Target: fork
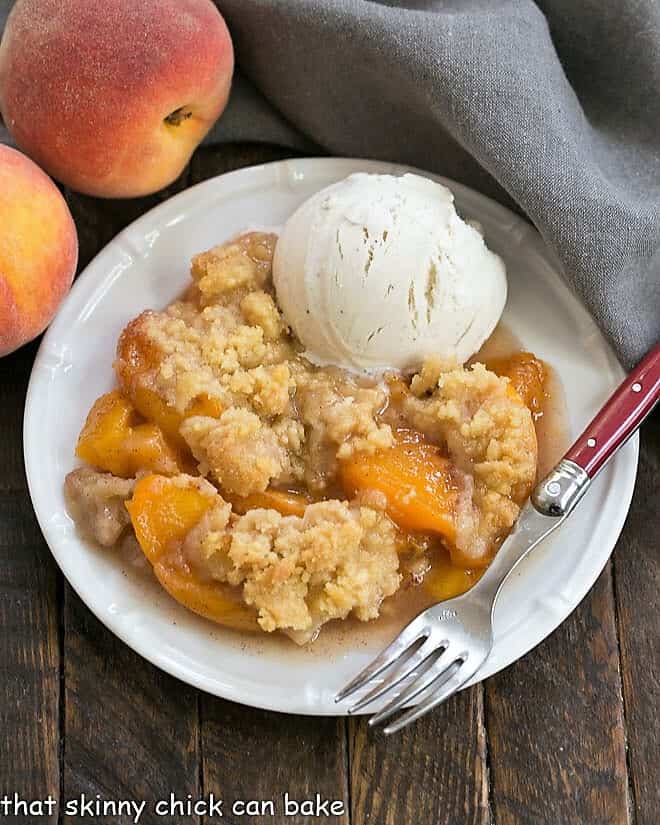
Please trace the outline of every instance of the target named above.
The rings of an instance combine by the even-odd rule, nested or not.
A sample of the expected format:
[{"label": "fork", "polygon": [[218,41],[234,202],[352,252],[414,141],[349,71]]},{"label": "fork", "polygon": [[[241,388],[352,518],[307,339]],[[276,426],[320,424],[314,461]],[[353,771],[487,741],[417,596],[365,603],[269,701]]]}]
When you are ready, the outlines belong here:
[{"label": "fork", "polygon": [[660,396],[660,347],[659,343],[625,379],[562,459],[538,485],[522,509],[514,529],[502,545],[482,578],[465,594],[430,607],[414,619],[384,651],[336,695],[335,702],[341,702],[368,687],[369,691],[350,706],[346,712],[354,714],[382,698],[386,703],[368,721],[372,727],[403,711],[383,729],[385,734],[394,733],[422,716],[450,697],[474,676],[489,656],[493,643],[493,612],[504,581],[523,558],[568,517],[589,487],[593,478],[636,430],[651,412]]}]

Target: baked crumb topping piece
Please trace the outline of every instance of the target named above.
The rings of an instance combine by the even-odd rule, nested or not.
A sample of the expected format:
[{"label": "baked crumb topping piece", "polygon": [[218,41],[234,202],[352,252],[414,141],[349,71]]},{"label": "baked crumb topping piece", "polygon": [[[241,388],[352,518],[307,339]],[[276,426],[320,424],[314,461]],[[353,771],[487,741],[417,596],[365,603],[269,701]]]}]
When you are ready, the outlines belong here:
[{"label": "baked crumb topping piece", "polygon": [[308,504],[303,517],[283,516],[273,509],[253,509],[241,516],[235,516],[219,495],[218,500],[184,542],[184,555],[191,565],[214,580],[242,588],[243,601],[257,610],[259,626],[269,632],[278,629],[314,633],[327,621],[346,618],[351,612],[362,621],[377,618],[381,601],[398,590],[400,582],[398,550],[403,543],[393,524],[383,513],[370,508],[333,500]]},{"label": "baked crumb topping piece", "polygon": [[131,496],[135,484],[134,480],[118,478],[108,473],[101,473],[87,467],[82,467],[67,475],[64,489],[68,510],[82,533],[102,545],[109,547],[115,545],[130,523],[130,519],[124,503]]}]

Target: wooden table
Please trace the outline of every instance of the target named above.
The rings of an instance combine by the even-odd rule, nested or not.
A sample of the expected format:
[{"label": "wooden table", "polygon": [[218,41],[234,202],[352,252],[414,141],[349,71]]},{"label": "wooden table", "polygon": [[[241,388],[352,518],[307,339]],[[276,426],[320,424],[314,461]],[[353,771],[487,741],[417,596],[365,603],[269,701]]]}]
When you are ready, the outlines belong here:
[{"label": "wooden table", "polygon": [[[658,569],[660,429],[657,418],[643,431],[640,473],[631,512],[613,558],[584,602],[548,640],[505,672],[460,694],[399,736],[387,739],[360,720],[296,717],[254,710],[206,695],[156,670],[114,637],[90,614],[60,575],[37,526],[27,491],[23,467],[21,430],[24,397],[36,343],[0,361],[0,565],[0,793],[25,800],[90,798],[147,800],[201,798],[212,792],[226,801],[224,819],[189,816],[158,817],[149,808],[140,819],[141,824],[338,822],[359,825],[618,825],[656,825],[660,816],[658,772],[658,679],[652,668],[658,652]],[[286,156],[286,151],[268,147],[234,146],[201,149],[180,181],[161,195],[133,201],[100,201],[66,192],[79,229],[82,266],[125,225],[179,188],[234,168]],[[330,818],[233,816],[227,806],[238,799],[279,801],[286,790],[295,800],[320,796],[345,803],[346,815]],[[131,816],[77,819],[59,812],[60,822],[129,823]],[[3,818],[0,807],[0,822],[24,823],[58,822],[58,815]]]}]

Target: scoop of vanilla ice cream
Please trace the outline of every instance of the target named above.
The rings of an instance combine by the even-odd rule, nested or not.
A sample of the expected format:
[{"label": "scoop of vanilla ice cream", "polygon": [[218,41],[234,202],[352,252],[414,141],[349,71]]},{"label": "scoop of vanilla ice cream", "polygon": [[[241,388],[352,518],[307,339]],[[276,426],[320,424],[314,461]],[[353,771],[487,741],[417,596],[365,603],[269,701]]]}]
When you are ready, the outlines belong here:
[{"label": "scoop of vanilla ice cream", "polygon": [[503,310],[507,291],[505,268],[501,259],[487,248],[480,233],[456,214],[451,190],[429,179],[408,173],[402,176],[355,174],[322,190],[303,203],[286,223],[275,249],[273,274],[277,297],[285,317],[306,350],[305,354],[313,363],[374,372],[390,369],[413,372],[431,353],[463,363],[477,351],[496,326]]}]

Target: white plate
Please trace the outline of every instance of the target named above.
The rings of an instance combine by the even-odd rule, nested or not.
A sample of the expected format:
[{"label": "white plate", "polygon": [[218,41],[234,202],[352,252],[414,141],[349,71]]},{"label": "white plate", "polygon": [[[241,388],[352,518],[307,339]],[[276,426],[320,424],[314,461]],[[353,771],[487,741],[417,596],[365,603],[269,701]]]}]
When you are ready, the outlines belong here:
[{"label": "white plate", "polygon": [[[27,396],[24,429],[26,471],[32,499],[41,529],[63,573],[86,604],[106,626],[141,655],[164,670],[210,693],[257,707],[307,714],[342,714],[331,698],[367,662],[387,639],[360,626],[355,636],[304,650],[272,637],[255,638],[219,628],[178,606],[153,580],[127,568],[119,557],[81,541],[65,509],[62,490],[63,477],[75,466],[74,449],[79,430],[94,399],[113,386],[112,362],[117,338],[124,325],[144,308],[161,308],[176,296],[187,281],[190,257],[248,227],[281,225],[304,198],[355,171],[402,173],[411,169],[379,162],[341,159],[307,159],[272,163],[226,174],[189,189],[144,215],[112,241],[82,273],[47,333],[36,359]],[[504,319],[526,346],[555,367],[564,382],[572,433],[585,425],[623,376],[622,369],[590,316],[562,282],[556,264],[537,232],[507,209],[457,183],[443,181],[452,187],[461,214],[481,222],[489,245],[505,259],[510,291]],[[484,679],[522,656],[556,628],[583,598],[604,566],[620,533],[631,499],[637,467],[638,438],[633,439],[599,477],[571,519],[522,565],[501,596],[496,616],[494,649],[478,679]]]}]

